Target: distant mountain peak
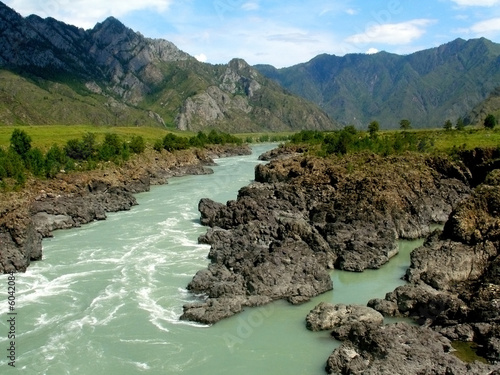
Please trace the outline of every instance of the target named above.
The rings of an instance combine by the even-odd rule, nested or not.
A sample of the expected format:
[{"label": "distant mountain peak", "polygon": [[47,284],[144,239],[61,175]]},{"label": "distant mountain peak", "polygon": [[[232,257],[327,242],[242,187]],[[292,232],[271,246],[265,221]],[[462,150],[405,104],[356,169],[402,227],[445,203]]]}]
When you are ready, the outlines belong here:
[{"label": "distant mountain peak", "polygon": [[371,121],[378,120],[382,128],[397,128],[400,120],[404,118],[410,119],[415,127],[439,127],[448,119],[454,121],[461,117],[465,117],[469,111],[482,101],[493,91],[500,81],[500,45],[485,38],[466,40],[459,38],[440,46],[406,55],[398,55],[387,53],[380,53],[373,55],[361,55],[351,54],[340,57],[322,54],[305,63],[282,69],[274,69],[268,66],[256,66],[262,73],[278,82],[288,90],[316,103],[334,119],[345,125],[352,124],[365,129]]},{"label": "distant mountain peak", "polygon": [[281,87],[267,79],[242,59],[234,59],[224,66],[201,63],[166,40],[147,38],[129,28],[116,18],[110,16],[87,31],[50,18],[44,19],[34,15],[26,18],[0,3],[0,122],[7,124],[47,124],[56,123],[75,124],[90,123],[95,124],[152,125],[198,131],[208,126],[235,132],[303,129],[334,129],[337,125],[314,104],[285,92]]}]

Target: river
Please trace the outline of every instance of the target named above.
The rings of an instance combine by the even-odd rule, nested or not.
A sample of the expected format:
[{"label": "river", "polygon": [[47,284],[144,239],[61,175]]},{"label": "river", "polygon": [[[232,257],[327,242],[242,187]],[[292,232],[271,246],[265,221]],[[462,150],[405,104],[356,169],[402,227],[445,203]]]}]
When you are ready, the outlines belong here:
[{"label": "river", "polygon": [[[331,339],[328,332],[312,333],[305,329],[305,316],[319,301],[365,304],[370,298],[381,297],[404,282],[400,279],[409,263],[409,251],[422,241],[400,243],[401,252],[380,270],[361,273],[332,272],[334,290],[318,297],[306,304],[294,306],[282,301],[258,308],[248,308],[243,313],[210,326],[179,321],[183,304],[195,300],[185,289],[195,272],[207,266],[209,246],[197,244],[197,237],[207,230],[199,224],[198,202],[204,196],[221,202],[236,198],[238,189],[251,182],[258,155],[269,149],[269,145],[254,146],[254,155],[220,159],[213,175],[174,178],[166,185],[154,187],[148,192],[137,195],[138,205],[130,211],[112,214],[104,221],[91,223],[80,228],[55,232],[55,237],[43,241],[43,260],[32,264],[26,273],[16,275],[16,367],[22,374],[73,375],[126,374],[245,375],[323,375],[326,360],[338,343]],[[7,275],[0,276],[4,296],[0,300],[0,347],[5,354],[9,345],[7,315]],[[0,358],[0,373],[7,373],[9,360],[3,354]]]}]

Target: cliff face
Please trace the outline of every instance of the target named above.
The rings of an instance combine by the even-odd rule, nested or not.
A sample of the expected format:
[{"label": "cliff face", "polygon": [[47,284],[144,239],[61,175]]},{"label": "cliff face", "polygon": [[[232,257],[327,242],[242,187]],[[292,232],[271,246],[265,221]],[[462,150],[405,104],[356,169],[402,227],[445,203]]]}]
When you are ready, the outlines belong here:
[{"label": "cliff face", "polygon": [[[45,19],[35,16],[24,18],[0,2],[0,73],[9,79],[0,80],[0,122],[11,124],[43,124],[58,123],[73,124],[90,123],[97,124],[148,125],[175,127],[185,130],[201,130],[207,126],[216,127],[229,131],[289,130],[298,129],[333,129],[337,126],[316,106],[286,92],[243,61],[235,58],[228,65],[216,66],[201,63],[166,40],[148,38],[128,28],[115,18],[109,18],[87,31],[49,18]],[[29,90],[32,95],[22,95]]]}]

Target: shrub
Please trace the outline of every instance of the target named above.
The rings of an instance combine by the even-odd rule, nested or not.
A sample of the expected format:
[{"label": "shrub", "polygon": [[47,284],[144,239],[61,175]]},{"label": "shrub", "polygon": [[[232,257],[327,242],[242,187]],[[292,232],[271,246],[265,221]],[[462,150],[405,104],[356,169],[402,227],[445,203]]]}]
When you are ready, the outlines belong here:
[{"label": "shrub", "polygon": [[27,153],[25,161],[27,169],[29,169],[35,176],[40,177],[44,175],[45,167],[45,162],[43,153],[37,148],[32,149]]},{"label": "shrub", "polygon": [[493,129],[497,124],[497,120],[495,116],[491,114],[490,114],[485,118],[484,123],[484,127],[488,129]]},{"label": "shrub", "polygon": [[53,178],[68,161],[68,158],[65,152],[55,143],[48,151],[45,157],[44,165],[45,173],[46,177]]},{"label": "shrub", "polygon": [[145,148],[146,148],[144,138],[141,136],[134,136],[131,141],[129,145],[130,149],[130,151],[136,154],[140,154],[140,153],[144,152]]},{"label": "shrub", "polygon": [[19,155],[23,158],[27,155],[28,152],[31,148],[31,139],[29,135],[24,131],[19,129],[15,129],[12,134],[10,140],[11,148]]},{"label": "shrub", "polygon": [[119,138],[117,134],[107,133],[104,140],[103,144],[99,147],[99,159],[103,161],[108,161],[122,153],[123,145]]}]

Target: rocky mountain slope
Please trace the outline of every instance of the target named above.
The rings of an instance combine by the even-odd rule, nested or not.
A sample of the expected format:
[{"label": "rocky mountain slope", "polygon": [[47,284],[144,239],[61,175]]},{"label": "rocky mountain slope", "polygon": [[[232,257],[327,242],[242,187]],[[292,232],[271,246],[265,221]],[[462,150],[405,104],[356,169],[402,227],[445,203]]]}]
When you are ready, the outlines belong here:
[{"label": "rocky mountain slope", "polygon": [[264,65],[256,67],[260,72],[273,79],[292,92],[316,103],[334,119],[343,124],[353,124],[364,129],[373,120],[378,120],[382,128],[398,128],[400,119],[409,119],[415,127],[441,127],[445,120],[449,119],[454,122],[460,117],[466,117],[471,110],[490,95],[500,82],[500,45],[482,38],[467,41],[459,39],[438,47],[403,56],[382,52],[372,55],[352,54],[341,57],[329,55],[320,55],[308,62],[287,68],[279,69]]},{"label": "rocky mountain slope", "polygon": [[485,119],[489,114],[493,114],[498,119],[500,119],[500,87],[497,87],[484,101],[480,103],[472,109],[466,117],[465,122],[472,124],[483,124]]},{"label": "rocky mountain slope", "polygon": [[201,63],[166,40],[150,39],[128,28],[115,18],[109,18],[87,31],[50,18],[44,19],[34,15],[24,18],[0,2],[0,124],[64,124],[153,125],[190,130],[201,130],[209,125],[228,131],[290,130],[295,129],[332,129],[336,126],[324,113],[311,103],[287,93],[277,84],[267,79],[243,61],[236,59],[225,65],[213,65]]}]

